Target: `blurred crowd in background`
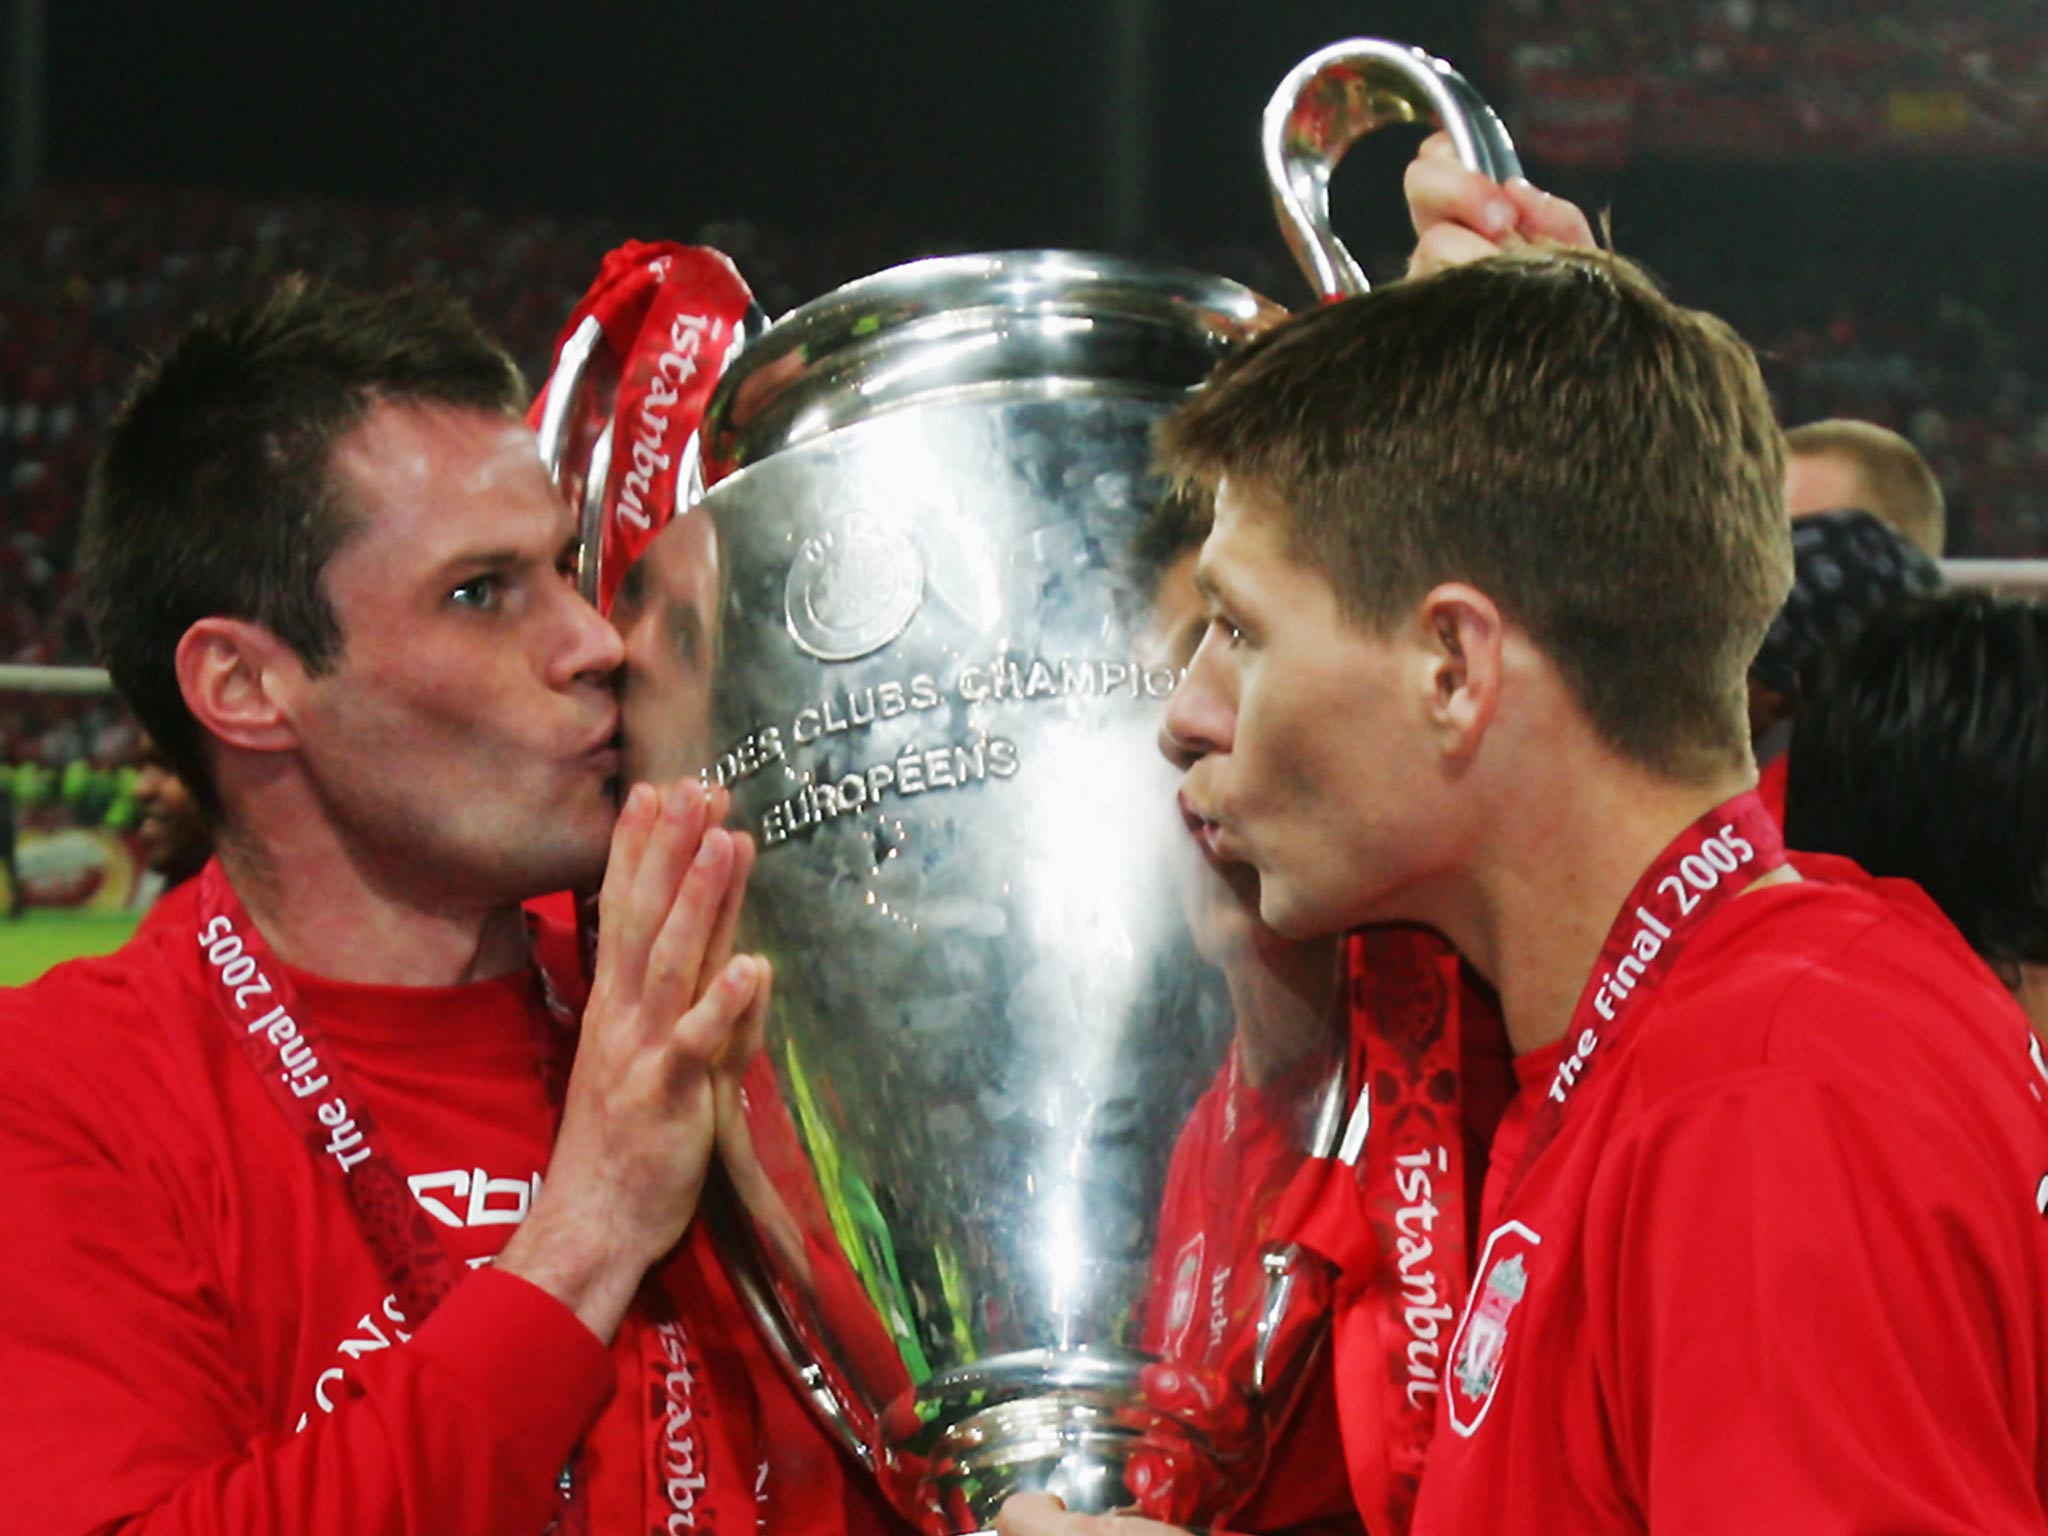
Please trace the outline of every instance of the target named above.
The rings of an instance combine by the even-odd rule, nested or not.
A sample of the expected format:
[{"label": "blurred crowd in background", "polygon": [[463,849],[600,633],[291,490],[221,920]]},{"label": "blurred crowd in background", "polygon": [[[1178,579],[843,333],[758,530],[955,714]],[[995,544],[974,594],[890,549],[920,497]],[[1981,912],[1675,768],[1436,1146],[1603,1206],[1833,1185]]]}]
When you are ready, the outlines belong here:
[{"label": "blurred crowd in background", "polygon": [[[878,216],[849,229],[787,231],[731,220],[692,230],[483,212],[470,207],[392,208],[323,200],[262,201],[200,190],[47,187],[0,221],[0,663],[88,664],[92,659],[73,580],[77,515],[93,450],[132,370],[197,311],[240,298],[289,270],[315,271],[367,289],[425,281],[458,292],[539,383],[557,331],[608,249],[628,237],[697,239],[729,253],[772,315],[873,269],[959,246]],[[1928,0],[1892,0],[1881,17],[1847,1],[1702,0],[1662,7],[1624,0],[1497,0],[1484,19],[1492,77],[1510,92],[1501,102],[1540,178],[1650,158],[1683,186],[1687,168],[1739,165],[1747,154],[1813,159],[1825,177],[1830,155],[1940,151],[1981,179],[1987,158],[2048,149],[2048,33],[2040,0],[1993,0],[1961,10]],[[1758,252],[1754,232],[1718,233],[1710,198],[1695,216],[1629,224],[1624,200],[1617,243],[1660,273],[1682,301],[1724,313],[1758,348],[1786,425],[1839,415],[1875,422],[1905,434],[1935,467],[1948,502],[1949,556],[2048,556],[2048,317],[2030,293],[2037,246],[1972,241],[1952,259],[1902,261],[1891,214],[1872,217],[1870,239],[1808,250],[1795,238]],[[23,827],[126,829],[135,815],[124,785],[142,744],[113,699],[0,692],[0,802]],[[1291,281],[1277,236],[1268,247],[1162,251],[1286,298]]]},{"label": "blurred crowd in background", "polygon": [[1773,158],[1795,155],[2038,155],[2048,148],[2048,32],[2038,0],[1892,0],[1878,8],[1860,0],[1502,0],[1485,11],[1485,46],[1496,77],[1508,86],[1502,106],[1532,152],[1548,159],[1616,163],[1644,154],[1714,153]]},{"label": "blurred crowd in background", "polygon": [[[313,271],[366,290],[426,282],[457,292],[512,351],[532,384],[543,379],[558,329],[581,296],[605,251],[633,235],[667,234],[608,223],[488,214],[471,208],[393,209],[330,201],[261,202],[206,192],[137,188],[52,188],[0,222],[0,664],[86,665],[94,661],[73,574],[79,508],[99,435],[139,362],[163,348],[194,313],[235,301],[289,271]],[[0,874],[0,912],[11,884],[28,885],[39,904],[119,906],[147,893],[132,788],[144,742],[118,701],[106,694],[48,694],[0,690],[0,819],[11,813],[18,833],[18,883]],[[766,308],[778,313],[841,282],[924,251],[871,226],[824,239],[783,237],[740,223],[719,223],[693,233],[735,257]]]}]

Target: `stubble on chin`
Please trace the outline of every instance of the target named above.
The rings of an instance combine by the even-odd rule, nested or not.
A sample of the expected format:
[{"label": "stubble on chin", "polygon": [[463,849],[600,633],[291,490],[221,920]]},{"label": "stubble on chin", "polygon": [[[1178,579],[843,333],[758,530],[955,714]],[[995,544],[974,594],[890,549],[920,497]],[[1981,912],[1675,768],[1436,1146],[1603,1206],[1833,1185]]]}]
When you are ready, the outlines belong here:
[{"label": "stubble on chin", "polygon": [[587,801],[579,794],[579,805],[573,819],[561,807],[524,827],[510,829],[507,856],[515,872],[513,882],[530,888],[518,899],[523,900],[564,890],[595,891],[601,884],[608,860],[617,809],[609,793],[593,793]]}]

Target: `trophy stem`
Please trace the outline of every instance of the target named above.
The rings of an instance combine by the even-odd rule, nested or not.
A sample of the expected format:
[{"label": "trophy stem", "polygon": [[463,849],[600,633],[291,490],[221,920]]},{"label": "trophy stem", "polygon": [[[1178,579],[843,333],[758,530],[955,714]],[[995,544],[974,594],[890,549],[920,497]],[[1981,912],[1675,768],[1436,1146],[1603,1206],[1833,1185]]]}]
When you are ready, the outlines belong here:
[{"label": "trophy stem", "polygon": [[885,1474],[900,1507],[933,1509],[956,1531],[970,1521],[985,1529],[1012,1494],[1038,1491],[1059,1497],[1070,1509],[1092,1513],[1131,1512],[1184,1524],[1193,1513],[1226,1507],[1255,1480],[1266,1436],[1266,1406],[1220,1370],[1162,1362],[1145,1356],[1033,1349],[934,1374],[885,1416]]}]

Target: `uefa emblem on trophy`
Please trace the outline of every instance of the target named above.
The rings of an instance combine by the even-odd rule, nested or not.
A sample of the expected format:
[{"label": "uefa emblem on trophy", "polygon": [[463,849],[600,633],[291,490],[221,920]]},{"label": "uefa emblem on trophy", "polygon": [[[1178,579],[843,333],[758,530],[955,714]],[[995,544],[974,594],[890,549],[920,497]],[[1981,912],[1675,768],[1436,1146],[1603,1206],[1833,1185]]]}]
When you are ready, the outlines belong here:
[{"label": "uefa emblem on trophy", "polygon": [[[629,685],[624,707],[635,778],[698,771],[732,792],[733,820],[760,843],[741,939],[777,967],[768,1046],[747,1079],[745,1126],[721,1140],[725,1189],[709,1210],[743,1293],[806,1394],[914,1522],[935,1533],[985,1528],[1011,1492],[1049,1490],[1084,1510],[1130,1509],[1188,1525],[1222,1520],[1250,1489],[1322,1335],[1330,1275],[1279,1228],[1290,1194],[1329,1157],[1356,1157],[1359,1135],[1335,948],[1256,943],[1256,890],[1206,862],[1181,819],[1156,735],[1196,628],[1190,571],[1202,524],[1149,471],[1152,429],[1229,352],[1283,312],[1236,282],[1145,262],[1060,251],[935,258],[865,278],[816,300],[745,341],[713,395],[699,437],[704,494],[649,545],[634,578],[673,618],[674,666]],[[1350,142],[1386,121],[1436,120],[1472,165],[1511,175],[1514,154],[1498,121],[1454,71],[1414,49],[1362,39],[1318,52],[1283,81],[1264,118],[1266,160],[1288,240],[1321,293],[1356,291],[1365,280],[1328,227],[1327,180]]]}]

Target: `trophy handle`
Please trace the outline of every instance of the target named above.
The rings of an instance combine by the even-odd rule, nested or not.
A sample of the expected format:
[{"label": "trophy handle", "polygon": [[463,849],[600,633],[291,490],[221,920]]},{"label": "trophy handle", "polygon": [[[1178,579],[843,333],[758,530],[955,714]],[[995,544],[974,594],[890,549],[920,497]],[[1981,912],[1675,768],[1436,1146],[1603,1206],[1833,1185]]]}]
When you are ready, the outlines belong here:
[{"label": "trophy handle", "polygon": [[546,400],[537,433],[544,466],[552,482],[579,507],[578,588],[586,600],[595,604],[598,590],[603,485],[609,461],[610,431],[608,424],[593,449],[593,458],[604,462],[573,466],[566,462],[591,360],[605,333],[598,318],[589,315],[562,346],[546,388]]},{"label": "trophy handle", "polygon": [[1327,300],[1365,292],[1371,284],[1331,226],[1328,185],[1337,165],[1354,140],[1388,123],[1432,120],[1449,135],[1463,164],[1499,182],[1520,174],[1520,164],[1505,125],[1475,90],[1450,64],[1417,48],[1380,39],[1358,38],[1333,44],[1305,58],[1283,79],[1265,108],[1261,125],[1264,162],[1283,236],[1319,296]]},{"label": "trophy handle", "polygon": [[750,1263],[725,1263],[724,1270],[738,1297],[770,1345],[769,1350],[800,1397],[808,1401],[831,1435],[854,1459],[878,1475],[883,1470],[874,1447],[874,1436],[855,1423],[808,1342],[798,1331],[764,1279],[770,1271],[761,1239],[726,1165],[714,1159],[700,1200],[699,1219],[707,1220],[725,1256],[740,1251],[751,1256]]},{"label": "trophy handle", "polygon": [[[601,321],[593,315],[587,316],[561,348],[547,386],[546,399],[537,433],[544,467],[557,488],[579,514],[578,589],[586,600],[599,605],[600,593],[612,589],[603,579],[607,550],[604,497],[617,425],[611,418],[620,384],[615,368],[593,368],[605,335]],[[692,430],[683,446],[678,473],[676,511],[692,506],[704,493],[700,430]],[[736,322],[724,367],[770,326],[765,310],[750,299],[743,317]],[[604,391],[597,399],[605,418],[598,424],[589,419],[585,398],[593,390]]]}]

